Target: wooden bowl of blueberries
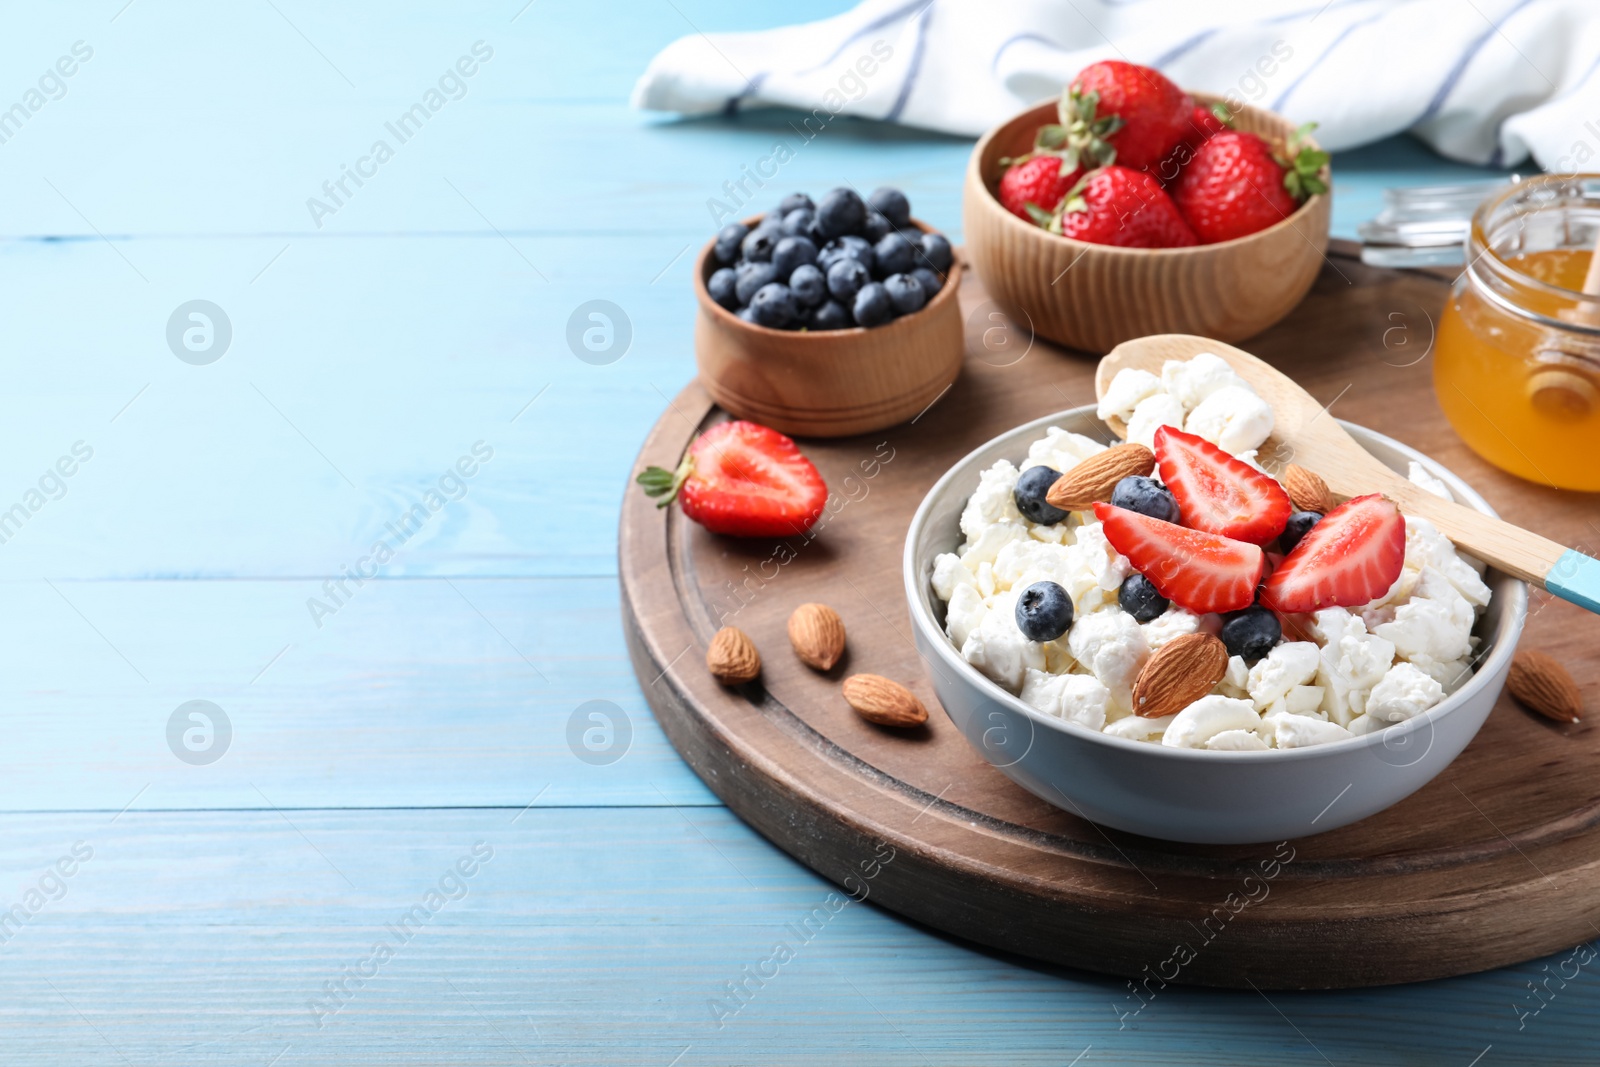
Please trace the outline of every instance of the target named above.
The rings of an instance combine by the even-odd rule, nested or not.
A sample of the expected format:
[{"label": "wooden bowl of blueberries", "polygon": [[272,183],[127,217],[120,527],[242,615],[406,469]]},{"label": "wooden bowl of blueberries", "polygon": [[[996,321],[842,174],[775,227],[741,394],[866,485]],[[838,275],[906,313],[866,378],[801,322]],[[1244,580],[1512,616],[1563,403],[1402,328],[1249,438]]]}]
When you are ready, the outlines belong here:
[{"label": "wooden bowl of blueberries", "polygon": [[838,437],[880,429],[912,419],[938,399],[959,374],[965,347],[957,297],[961,271],[947,238],[911,216],[910,203],[901,191],[882,187],[863,199],[855,190],[841,186],[815,201],[802,192],[789,195],[767,214],[725,226],[700,254],[693,277],[699,309],[694,337],[701,384],[724,410],[796,436]]}]

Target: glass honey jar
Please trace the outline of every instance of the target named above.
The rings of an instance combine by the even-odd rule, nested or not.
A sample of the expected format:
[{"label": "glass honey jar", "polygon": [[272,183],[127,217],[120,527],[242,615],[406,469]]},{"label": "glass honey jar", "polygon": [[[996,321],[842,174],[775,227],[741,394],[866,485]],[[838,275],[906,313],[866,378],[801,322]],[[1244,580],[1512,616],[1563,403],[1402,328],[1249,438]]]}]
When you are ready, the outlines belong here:
[{"label": "glass honey jar", "polygon": [[1490,463],[1533,482],[1569,489],[1600,492],[1600,263],[1591,268],[1600,227],[1600,176],[1545,175],[1522,180],[1478,207],[1466,245],[1467,267],[1454,283],[1439,326],[1434,356],[1434,384],[1443,412],[1466,443]]}]

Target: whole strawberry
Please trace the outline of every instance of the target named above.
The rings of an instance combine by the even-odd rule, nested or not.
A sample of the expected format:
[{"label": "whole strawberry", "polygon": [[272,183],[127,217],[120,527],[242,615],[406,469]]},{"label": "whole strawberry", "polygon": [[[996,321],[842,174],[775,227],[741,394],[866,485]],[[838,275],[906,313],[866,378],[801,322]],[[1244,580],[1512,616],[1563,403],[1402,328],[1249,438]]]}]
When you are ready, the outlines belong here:
[{"label": "whole strawberry", "polygon": [[1230,112],[1226,104],[1220,102],[1207,106],[1196,103],[1192,108],[1181,143],[1194,147],[1215,135],[1231,128]]},{"label": "whole strawberry", "polygon": [[1327,153],[1307,147],[1298,147],[1295,141],[1309,129],[1301,129],[1290,146],[1291,159],[1278,159],[1271,144],[1254,134],[1231,130],[1213,135],[1195,148],[1194,158],[1181,169],[1171,187],[1174,202],[1201,243],[1218,243],[1255,233],[1291,216],[1305,198],[1328,189],[1320,173],[1329,160]]},{"label": "whole strawberry", "polygon": [[[1071,145],[1104,165],[1114,163],[1137,170],[1147,170],[1162,162],[1187,133],[1194,101],[1170,80],[1154,69],[1111,59],[1083,68],[1064,94],[1060,107],[1061,124],[1068,132]],[[1108,131],[1095,128],[1113,115],[1118,120]]]},{"label": "whole strawberry", "polygon": [[1171,187],[1181,170],[1193,160],[1197,147],[1216,134],[1232,128],[1231,113],[1226,104],[1219,102],[1208,106],[1195,104],[1186,125],[1184,136],[1167,157],[1152,171],[1165,187]]},{"label": "whole strawberry", "polygon": [[1002,204],[1007,210],[1024,219],[1037,222],[1039,218],[1028,210],[1030,205],[1041,215],[1048,216],[1083,175],[1082,168],[1068,169],[1062,158],[1055,155],[1034,155],[1015,163],[1003,174],[999,186],[999,196]]},{"label": "whole strawberry", "polygon": [[1197,243],[1196,237],[1166,192],[1151,175],[1118,164],[1091,171],[1065,198],[1048,228],[1065,236],[1090,243],[1141,248],[1163,248],[1191,246]]}]

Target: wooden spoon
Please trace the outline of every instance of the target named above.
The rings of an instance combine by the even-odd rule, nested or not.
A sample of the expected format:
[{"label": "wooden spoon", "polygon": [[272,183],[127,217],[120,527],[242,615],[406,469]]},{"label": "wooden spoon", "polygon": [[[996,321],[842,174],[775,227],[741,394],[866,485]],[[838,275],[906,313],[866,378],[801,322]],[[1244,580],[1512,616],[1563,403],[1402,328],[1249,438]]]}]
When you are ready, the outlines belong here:
[{"label": "wooden spoon", "polygon": [[[1378,492],[1394,500],[1403,513],[1427,519],[1463,550],[1507,574],[1539,586],[1590,611],[1600,613],[1600,561],[1465,506],[1449,502],[1410,482],[1365,451],[1317,401],[1290,378],[1248,353],[1218,341],[1192,335],[1168,334],[1143,337],[1120,344],[1099,361],[1095,389],[1102,398],[1116,373],[1127,368],[1144,369],[1159,376],[1165,360],[1187,360],[1202,352],[1212,352],[1228,363],[1274,410],[1276,451],[1321,476],[1333,492],[1345,498]],[[1126,424],[1115,418],[1106,421],[1119,435],[1126,436]]]}]

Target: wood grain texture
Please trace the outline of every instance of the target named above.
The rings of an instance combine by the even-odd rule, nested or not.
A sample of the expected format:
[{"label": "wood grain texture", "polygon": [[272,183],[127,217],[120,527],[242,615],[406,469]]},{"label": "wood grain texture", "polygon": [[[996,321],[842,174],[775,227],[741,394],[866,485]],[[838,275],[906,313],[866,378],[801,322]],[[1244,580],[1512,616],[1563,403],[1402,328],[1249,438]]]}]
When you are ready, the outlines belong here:
[{"label": "wood grain texture", "polygon": [[[871,671],[907,683],[927,701],[922,667],[907,635],[898,571],[900,532],[928,486],[957,457],[1002,430],[1091,396],[1093,361],[1036,343],[1026,359],[1002,368],[971,357],[953,393],[914,425],[848,441],[807,443],[806,449],[835,490],[835,513],[816,538],[782,546],[719,539],[640,500],[625,503],[620,536],[623,590],[635,667],[644,678],[664,677],[649,696],[669,737],[712,789],[756,828],[837,883],[848,885],[858,858],[883,839],[899,853],[876,887],[885,906],[972,940],[1057,962],[1133,976],[1159,964],[1273,850],[1173,845],[1094,827],[1025,793],[992,768],[938,715],[913,738],[892,736],[856,719],[838,695],[836,677],[819,677],[782,652],[784,619],[799,599],[823,599],[843,615],[852,640],[840,673]],[[1369,820],[1298,842],[1265,901],[1246,910],[1183,971],[1179,981],[1228,986],[1321,987],[1412,981],[1514,962],[1583,939],[1593,931],[1600,793],[1590,772],[1600,737],[1584,727],[1554,729],[1503,701],[1477,739],[1446,773],[1405,802]],[[1437,280],[1368,269],[1342,253],[1301,309],[1256,344],[1257,351],[1319,394],[1329,379],[1347,381],[1340,414],[1418,445],[1489,493],[1504,491],[1529,524],[1556,532],[1583,522],[1569,500],[1497,475],[1441,435],[1426,376],[1412,367],[1384,369],[1355,324],[1374,321],[1373,308],[1444,298]],[[760,689],[724,692],[679,651],[734,621],[770,654]],[[1600,673],[1593,636],[1600,621],[1556,608],[1527,638],[1569,659],[1589,686]],[[691,386],[647,443],[640,464],[677,454],[702,420],[718,417],[704,393]],[[974,307],[987,297],[971,279],[963,300]]]},{"label": "wood grain texture", "polygon": [[[1330,195],[1313,195],[1292,215],[1260,232],[1220,244],[1161,250],[1121,248],[1081,242],[1049,233],[1003,209],[995,195],[1003,158],[1026,154],[1040,125],[1055,121],[1056,106],[1053,100],[1022,113],[986,134],[976,145],[968,163],[963,194],[963,220],[968,253],[990,296],[1045,337],[1065,346],[1100,352],[1130,338],[1159,333],[1192,333],[1231,341],[1253,336],[1285,316],[1305,294],[1322,268],[1329,233]],[[1236,128],[1281,141],[1294,132],[1292,122],[1246,105],[1235,117]],[[1202,104],[1221,99],[1195,92]]]},{"label": "wood grain texture", "polygon": [[[1445,500],[1416,485],[1370,456],[1333,418],[1325,417],[1323,405],[1286,375],[1246,351],[1206,338],[1183,334],[1163,334],[1121,343],[1101,360],[1094,375],[1097,395],[1103,396],[1116,374],[1124,369],[1141,369],[1159,375],[1166,360],[1186,360],[1201,352],[1212,352],[1230,364],[1273,408],[1277,426],[1259,451],[1273,470],[1282,469],[1276,457],[1292,457],[1294,462],[1318,474],[1340,499],[1380,492],[1396,502],[1404,513],[1429,520],[1461,548],[1510,575],[1544,588],[1546,576],[1568,548],[1510,522],[1492,518],[1464,505]],[[1119,418],[1107,421],[1119,433],[1127,429]]]}]

